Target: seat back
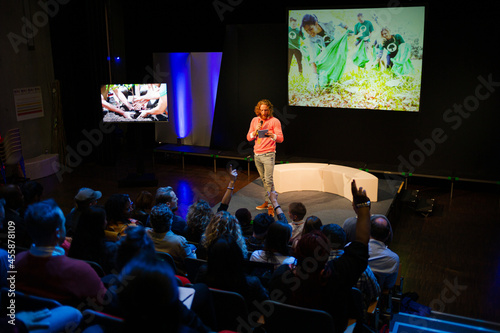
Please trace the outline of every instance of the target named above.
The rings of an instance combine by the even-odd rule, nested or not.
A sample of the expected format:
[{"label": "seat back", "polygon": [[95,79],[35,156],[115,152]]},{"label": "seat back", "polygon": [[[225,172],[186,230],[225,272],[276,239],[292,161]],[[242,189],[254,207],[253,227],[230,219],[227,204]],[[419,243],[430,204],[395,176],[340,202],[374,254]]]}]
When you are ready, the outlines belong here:
[{"label": "seat back", "polygon": [[158,251],[156,251],[156,254],[157,258],[169,264],[175,273],[177,274],[177,271],[175,262],[173,258],[169,253]]},{"label": "seat back", "polygon": [[228,330],[236,332],[240,321],[246,321],[248,317],[248,312],[245,300],[241,294],[233,292],[209,288],[210,292],[212,296],[217,326],[217,331]]},{"label": "seat back", "polygon": [[88,309],[87,309],[82,312],[83,316],[79,327],[79,331],[83,331],[87,328],[94,325],[99,325],[103,332],[119,332],[123,331],[123,319],[116,317],[103,313]]},{"label": "seat back", "polygon": [[92,261],[84,260],[86,262],[91,266],[100,278],[104,277],[106,275],[103,268],[102,269],[101,265],[96,262]]},{"label": "seat back", "polygon": [[202,259],[186,258],[184,260],[184,264],[188,279],[193,283],[196,281],[196,278],[200,267],[207,264],[207,261]]},{"label": "seat back", "polygon": [[32,295],[27,294],[23,292],[17,290],[14,292],[15,296],[11,295],[11,293],[8,288],[2,287],[1,292],[2,308],[6,308],[8,305],[9,299],[12,298],[11,296],[15,297],[15,301],[16,311],[35,311],[40,310],[45,308],[50,309],[61,306],[63,305],[57,301],[53,299]]},{"label": "seat back", "polygon": [[264,327],[267,333],[280,332],[334,332],[334,324],[331,315],[324,311],[294,306],[285,304],[269,300],[263,301],[263,308],[266,309],[265,318],[265,323]]}]

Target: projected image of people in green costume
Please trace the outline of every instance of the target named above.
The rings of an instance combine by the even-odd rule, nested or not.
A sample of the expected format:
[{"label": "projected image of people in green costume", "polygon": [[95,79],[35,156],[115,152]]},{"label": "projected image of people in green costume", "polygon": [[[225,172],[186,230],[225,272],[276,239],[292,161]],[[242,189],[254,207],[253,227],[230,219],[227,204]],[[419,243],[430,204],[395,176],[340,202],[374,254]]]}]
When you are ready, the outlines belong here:
[{"label": "projected image of people in green costume", "polygon": [[[323,87],[339,80],[345,69],[347,57],[347,32],[348,26],[342,22],[334,22],[333,20],[328,22],[320,22],[315,14],[305,14],[302,19],[301,27],[306,33],[307,46],[309,62],[312,68],[312,73],[308,87],[314,89],[320,86]],[[342,28],[346,31],[337,38],[336,29]]]}]

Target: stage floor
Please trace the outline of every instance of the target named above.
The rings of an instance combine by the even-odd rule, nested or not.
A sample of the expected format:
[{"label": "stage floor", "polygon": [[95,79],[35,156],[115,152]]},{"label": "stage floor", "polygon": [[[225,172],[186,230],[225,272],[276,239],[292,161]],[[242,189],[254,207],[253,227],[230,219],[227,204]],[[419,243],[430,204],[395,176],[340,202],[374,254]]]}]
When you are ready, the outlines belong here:
[{"label": "stage floor", "polygon": [[[323,224],[335,223],[341,225],[346,219],[355,215],[352,206],[351,201],[341,196],[330,193],[318,191],[295,191],[278,194],[278,201],[288,219],[288,205],[292,202],[302,202],[305,206],[307,210],[306,217],[314,215],[320,218]],[[228,211],[234,214],[237,209],[241,208],[245,208],[249,209],[253,216],[263,212],[255,209],[255,207],[261,205],[264,199],[264,190],[261,179],[258,178],[244,187],[234,194],[231,200]],[[398,180],[391,180],[379,179],[378,194],[379,201],[372,203],[371,210],[372,214],[380,214],[387,215],[392,202],[402,182]],[[216,211],[219,205],[218,203],[213,209]]]}]

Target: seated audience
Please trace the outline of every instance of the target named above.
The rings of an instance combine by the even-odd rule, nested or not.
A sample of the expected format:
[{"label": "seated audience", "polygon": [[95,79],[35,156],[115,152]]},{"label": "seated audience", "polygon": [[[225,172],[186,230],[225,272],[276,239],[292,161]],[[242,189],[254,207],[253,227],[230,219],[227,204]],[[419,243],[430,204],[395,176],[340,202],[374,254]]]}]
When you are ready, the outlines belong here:
[{"label": "seated audience", "polygon": [[175,214],[178,209],[178,198],[172,187],[168,186],[169,187],[162,187],[158,188],[156,193],[155,200],[155,205],[162,204],[166,204],[171,210],[174,214],[171,231],[179,235],[185,236],[186,234],[187,223],[183,218]]},{"label": "seated audience", "polygon": [[[329,261],[334,260],[342,256],[344,252],[344,247],[346,243],[346,234],[342,227],[334,223],[322,226],[322,233],[328,238],[330,245],[330,250]],[[362,292],[364,299],[365,308],[367,308],[369,304],[377,300],[381,291],[380,287],[376,278],[369,266],[368,266],[359,278],[356,284],[356,288]]]},{"label": "seated audience", "polygon": [[28,248],[31,246],[32,241],[29,235],[25,221],[21,213],[24,203],[23,195],[18,185],[10,184],[0,187],[0,199],[5,199],[4,212],[4,222],[2,226],[0,226],[0,241],[7,244],[7,222],[13,221],[15,226],[16,244],[17,247]]},{"label": "seated audience", "polygon": [[91,206],[82,212],[69,250],[68,256],[77,259],[96,262],[101,266],[106,273],[110,273],[114,266],[114,258],[117,247],[116,243],[107,241],[104,230],[106,226],[106,211],[101,207],[95,206]]},{"label": "seated audience", "polygon": [[131,218],[138,220],[142,225],[146,226],[147,224],[149,213],[154,203],[154,198],[151,192],[147,191],[141,191],[138,195],[134,203],[134,208],[131,214]]},{"label": "seated audience", "polygon": [[247,247],[248,252],[251,252],[264,249],[264,245],[269,226],[274,222],[274,218],[266,213],[261,213],[254,217],[253,224],[253,233],[251,237],[245,239]]},{"label": "seated audience", "polygon": [[187,240],[196,243],[200,243],[202,236],[214,213],[213,213],[212,209],[207,201],[200,199],[189,207],[186,219],[187,224],[185,236]]},{"label": "seated audience", "polygon": [[[355,181],[352,181],[352,189],[354,205],[358,211],[358,220],[356,234],[356,240],[346,247],[343,255],[336,260],[328,262],[330,250],[327,237],[318,231],[313,231],[303,236],[298,242],[295,253],[297,260],[296,265],[281,265],[274,273],[269,284],[270,295],[278,295],[276,300],[294,305],[323,310],[331,314],[334,322],[335,331],[342,332],[346,330],[349,314],[347,305],[352,299],[352,289],[362,272],[366,269],[368,257],[368,242],[370,237],[369,206],[369,201],[365,191],[357,189]],[[277,214],[282,212],[277,201],[277,194],[274,190],[269,196]]]},{"label": "seated audience", "polygon": [[293,221],[289,223],[292,228],[292,234],[290,242],[292,245],[294,240],[300,236],[304,227],[304,218],[307,212],[306,208],[303,203],[297,202],[292,202],[289,206],[289,216]]},{"label": "seated audience", "polygon": [[153,241],[156,251],[169,253],[174,258],[178,275],[185,275],[184,258],[197,258],[192,248],[183,236],[177,235],[171,231],[171,227],[173,218],[173,214],[169,207],[165,204],[160,204],[153,207],[150,214],[150,223],[152,227],[147,229],[146,231]]},{"label": "seated audience", "polygon": [[391,289],[395,284],[397,279],[399,267],[399,256],[388,248],[386,244],[392,234],[389,222],[385,216],[371,217],[371,237],[369,243],[369,255],[368,264],[375,275],[382,289]]},{"label": "seated audience", "polygon": [[246,275],[243,267],[244,256],[240,245],[235,237],[229,233],[225,233],[210,243],[207,250],[208,254],[207,263],[207,267],[201,267],[197,278],[197,282],[205,283],[211,288],[237,292],[243,296],[250,311],[255,308],[254,301],[261,302],[268,299],[268,294],[258,278],[254,276]]},{"label": "seated audience", "polygon": [[145,254],[140,254],[127,263],[120,274],[120,280],[121,290],[118,294],[118,303],[120,316],[124,319],[123,332],[208,332],[212,331],[209,327],[205,326],[198,316],[192,311],[186,308],[179,298],[178,286],[171,266],[153,256]]},{"label": "seated audience", "polygon": [[235,216],[240,224],[241,230],[242,228],[242,233],[245,238],[248,238],[252,236],[254,232],[252,222],[253,224],[252,217],[252,216],[250,212],[247,208],[240,208],[235,212]]},{"label": "seated audience", "polygon": [[323,226],[321,219],[315,216],[311,216],[306,219],[306,220],[303,227],[302,232],[298,237],[297,236],[293,242],[292,247],[294,249],[298,241],[303,235],[308,233],[314,230],[321,230],[322,224]]},{"label": "seated audience", "polygon": [[[116,270],[119,272],[135,257],[139,255],[144,256],[151,257],[156,255],[156,251],[152,239],[147,235],[145,227],[140,226],[133,228],[127,228],[125,236],[120,239],[117,243],[118,246],[116,258]],[[208,326],[213,322],[213,308],[207,307],[206,303],[210,302],[209,297],[204,290],[203,285],[197,284],[191,285],[196,291],[191,308]],[[120,285],[115,283],[117,280],[115,276],[110,276],[106,279],[114,284],[110,289],[114,301],[109,304],[105,312],[116,315],[120,315],[117,309],[117,302],[116,291],[120,289]],[[176,277],[182,281],[191,282],[184,277],[177,275]],[[187,317],[186,322],[191,321]]]},{"label": "seated audience", "polygon": [[68,237],[72,237],[77,227],[79,219],[83,211],[87,209],[91,206],[96,205],[98,200],[102,197],[102,193],[99,191],[95,191],[89,188],[84,188],[80,189],[74,198],[75,203],[75,207],[71,211],[66,217],[66,228]]},{"label": "seated audience", "polygon": [[295,264],[295,258],[289,255],[289,249],[288,245],[291,235],[289,227],[281,222],[274,222],[268,227],[267,236],[265,240],[265,245],[263,250],[258,250],[253,252],[250,258],[251,261],[270,263],[274,264],[276,268],[283,264]]},{"label": "seated audience", "polygon": [[60,245],[65,239],[64,214],[53,200],[46,200],[29,206],[25,214],[25,218],[29,232],[33,240],[33,244],[29,250],[17,254],[16,259],[17,278],[16,285],[18,289],[27,293],[55,299],[61,303],[76,306],[90,298],[98,303],[103,299],[106,289],[94,269],[86,262],[67,257]]},{"label": "seated audience", "polygon": [[244,258],[247,258],[247,250],[245,240],[242,235],[240,226],[236,218],[232,215],[226,211],[219,211],[214,215],[209,223],[206,228],[201,240],[201,246],[207,249],[220,237],[223,235],[231,235],[239,246],[243,254]]},{"label": "seated audience", "polygon": [[125,234],[125,230],[130,226],[136,226],[139,221],[129,218],[132,210],[132,203],[128,194],[112,194],[105,203],[105,207],[107,219],[107,224],[105,232],[107,240],[112,241],[116,241]]}]

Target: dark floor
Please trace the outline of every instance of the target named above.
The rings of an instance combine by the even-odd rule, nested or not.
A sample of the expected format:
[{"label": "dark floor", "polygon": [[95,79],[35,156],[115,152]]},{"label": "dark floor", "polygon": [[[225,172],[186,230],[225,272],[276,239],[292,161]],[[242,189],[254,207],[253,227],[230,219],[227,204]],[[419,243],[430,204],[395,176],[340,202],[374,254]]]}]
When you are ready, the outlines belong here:
[{"label": "dark floor", "polygon": [[[400,256],[404,281],[404,292],[418,292],[420,303],[431,306],[433,310],[491,321],[500,321],[500,198],[498,186],[477,186],[473,184],[457,182],[454,187],[452,200],[450,200],[450,183],[443,181],[409,179],[408,190],[419,189],[421,198],[435,198],[434,212],[427,217],[415,213],[410,207],[401,206],[392,222],[395,234],[391,248]],[[217,161],[217,173],[214,173],[213,159],[193,156],[187,157],[184,171],[179,157],[169,157],[158,161],[153,165],[146,165],[146,172],[154,172],[159,181],[159,186],[172,186],[179,197],[179,214],[185,216],[188,206],[198,198],[206,199],[212,206],[220,202],[229,180],[224,168],[231,162],[224,160]],[[134,164],[126,161],[113,166],[102,166],[95,164],[85,164],[62,176],[62,181],[53,175],[39,180],[44,187],[44,198],[53,197],[67,214],[73,205],[73,198],[80,186],[90,187],[103,192],[102,204],[112,193],[128,193],[133,200],[140,191],[147,190],[153,193],[157,187],[118,187],[119,180],[136,171]],[[241,172],[235,187],[236,192],[258,177],[253,165],[248,176],[246,160],[231,163],[241,167]]]}]

